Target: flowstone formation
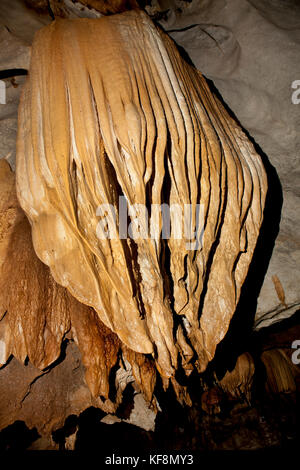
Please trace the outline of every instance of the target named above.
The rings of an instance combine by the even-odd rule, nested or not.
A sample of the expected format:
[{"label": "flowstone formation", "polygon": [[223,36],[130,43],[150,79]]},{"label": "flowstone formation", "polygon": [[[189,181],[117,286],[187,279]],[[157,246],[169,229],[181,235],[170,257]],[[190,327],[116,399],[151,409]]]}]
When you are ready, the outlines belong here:
[{"label": "flowstone formation", "polygon": [[[175,371],[182,368],[187,376],[194,370],[203,372],[214,355],[216,347],[225,335],[239,299],[241,288],[246,277],[262,222],[267,182],[261,159],[244,133],[209,89],[202,75],[182,59],[171,39],[153,24],[144,12],[133,11],[97,19],[57,20],[37,32],[32,48],[30,71],[20,102],[16,176],[18,199],[31,224],[34,250],[42,262],[48,266],[56,283],[67,289],[64,296],[77,299],[83,312],[70,319],[75,332],[81,331],[83,340],[77,342],[87,365],[93,363],[94,371],[89,380],[89,386],[95,392],[108,396],[108,379],[103,380],[103,361],[96,362],[97,350],[94,346],[98,334],[113,338],[113,344],[121,343],[133,368],[139,370],[142,362],[150,373],[147,398],[151,399],[156,368],[165,385],[171,380],[180,398],[191,400],[175,380]],[[43,367],[53,361],[52,346],[31,340],[31,357]],[[53,328],[51,340],[57,349],[67,328],[65,322],[63,328]],[[124,219],[120,202],[126,205],[126,237],[119,232]],[[92,319],[95,325],[100,321],[101,329],[86,327]],[[53,322],[62,315],[57,308],[53,314]],[[15,349],[19,347],[20,335],[14,335]],[[165,206],[169,209],[166,228]]]},{"label": "flowstone formation", "polygon": [[[0,160],[0,361],[0,368],[9,362],[0,372],[0,393],[2,397],[2,405],[0,409],[0,430],[17,420],[24,420],[28,426],[37,428],[42,435],[49,435],[54,427],[63,426],[65,420],[69,414],[79,413],[89,406],[101,408],[107,413],[114,413],[121,402],[123,393],[127,385],[134,382],[136,392],[141,393],[155,411],[156,401],[153,393],[156,381],[156,372],[153,362],[146,356],[128,349],[111,330],[106,327],[92,308],[81,303],[71,296],[66,289],[55,282],[48,267],[37,258],[32,245],[30,224],[18,203],[15,190],[15,177],[6,160]],[[60,367],[59,362],[55,363],[61,356],[61,341],[66,338],[77,345],[81,354],[81,362],[76,351],[75,344],[68,346],[66,357]],[[9,361],[12,355],[21,363],[26,363],[29,359],[29,367],[23,367],[14,360]],[[90,394],[84,383],[82,363],[85,370],[85,380],[90,390]],[[39,385],[33,386],[37,380]]]}]

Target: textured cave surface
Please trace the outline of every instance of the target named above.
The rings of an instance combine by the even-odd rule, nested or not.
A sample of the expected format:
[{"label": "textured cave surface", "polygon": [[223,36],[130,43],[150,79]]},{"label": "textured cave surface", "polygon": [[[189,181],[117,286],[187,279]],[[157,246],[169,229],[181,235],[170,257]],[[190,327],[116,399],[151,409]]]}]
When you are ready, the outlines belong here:
[{"label": "textured cave surface", "polygon": [[[49,266],[54,279],[82,303],[93,307],[101,320],[126,346],[139,353],[153,355],[158,370],[165,379],[173,377],[181,365],[188,374],[195,368],[203,373],[225,334],[236,307],[255,247],[263,217],[267,180],[262,161],[247,138],[209,90],[201,74],[182,60],[170,39],[157,29],[145,13],[133,11],[96,19],[59,20],[39,31],[32,46],[30,70],[19,107],[16,179],[18,199],[31,224],[34,249],[42,262]],[[131,227],[135,224],[135,215],[131,213],[132,207],[151,207],[147,220],[141,219],[141,228],[136,237],[121,239],[116,226],[111,239],[99,234],[99,207],[110,204],[120,225],[119,197],[126,199]],[[191,209],[190,226],[198,241],[182,232],[184,224],[179,215],[171,216],[169,238],[163,239],[163,226],[167,224],[154,208],[164,204],[178,208],[185,217],[186,205]]]},{"label": "textured cave surface", "polygon": [[[291,101],[291,84],[300,74],[296,51],[300,38],[300,16],[296,2],[290,2],[284,14],[280,2],[232,1],[154,3],[146,9],[187,53],[194,64],[212,82],[242,125],[259,146],[268,177],[267,219],[246,288],[250,291],[243,292],[240,304],[223,342],[221,334],[212,349],[211,359],[216,351],[216,356],[201,379],[195,373],[167,381],[156,372],[162,368],[150,358],[127,347],[103,324],[94,310],[80,303],[54,281],[47,267],[35,256],[31,241],[30,226],[15,197],[14,178],[7,165],[1,164],[2,187],[1,214],[5,213],[5,238],[1,238],[0,255],[7,254],[5,276],[0,279],[2,316],[0,323],[1,363],[8,363],[0,369],[0,393],[3,398],[0,411],[0,448],[62,449],[93,450],[104,435],[106,448],[113,450],[116,440],[123,451],[131,448],[133,441],[144,450],[159,447],[196,450],[235,449],[253,449],[291,445],[296,439],[296,419],[294,415],[299,385],[299,369],[291,363],[291,342],[300,337],[298,308],[299,302],[299,249],[297,176],[299,159],[299,110]],[[29,67],[30,46],[35,31],[52,20],[48,16],[26,9],[20,0],[12,14],[8,2],[4,1],[0,7],[1,39],[7,46],[0,58],[1,70],[16,70],[3,75],[6,85],[8,103],[0,108],[1,155],[15,168],[17,108],[25,80],[24,73]],[[24,295],[24,279],[28,279],[29,295]],[[14,270],[16,265],[30,268]],[[89,16],[99,16],[89,9]],[[197,24],[183,31],[173,31]],[[59,318],[54,308],[59,304]],[[259,332],[251,331],[268,325]],[[95,348],[96,354],[90,355],[91,348]],[[278,53],[282,62],[278,69]],[[190,406],[183,408],[177,401]]]},{"label": "textured cave surface", "polygon": [[[179,14],[171,8],[168,13],[166,21],[160,22],[175,40],[189,55],[194,64],[207,78],[211,79],[226,103],[244,127],[266,155],[275,171],[269,171],[270,204],[269,237],[271,246],[265,247],[266,255],[271,257],[259,294],[255,322],[256,329],[267,326],[294,313],[299,307],[299,213],[299,159],[300,143],[299,130],[300,122],[299,105],[292,104],[292,83],[300,77],[299,51],[300,33],[300,7],[297,1],[284,2],[269,0],[232,1],[216,0],[212,2],[193,2]],[[274,286],[273,276],[278,276],[285,294],[285,306],[281,301]],[[173,32],[193,25],[196,25],[180,32]]]},{"label": "textured cave surface", "polygon": [[[161,16],[160,11],[167,12],[160,21],[166,31],[185,28],[199,23],[199,25],[180,32],[169,33],[178,44],[182,46],[194,64],[218,89],[225,102],[267,157],[274,170],[269,169],[269,184],[272,188],[272,195],[268,203],[270,215],[267,232],[269,242],[259,266],[261,272],[267,270],[257,282],[256,291],[259,296],[257,308],[254,300],[250,308],[256,310],[256,327],[267,326],[294,313],[299,307],[299,226],[298,162],[299,148],[299,106],[292,103],[292,81],[299,79],[300,67],[298,58],[299,30],[299,6],[297,1],[282,2],[278,1],[215,0],[188,3],[156,2],[146,9],[155,16]],[[15,7],[10,9],[11,1],[2,0],[1,5],[0,22],[7,27],[1,32],[7,39],[1,58],[1,70],[12,69],[29,69],[28,47],[32,42],[34,33],[44,25],[51,22],[49,15],[37,13],[26,8],[21,0],[14,0]],[[10,78],[6,79],[7,95],[7,106],[1,106],[1,158],[7,158],[14,168],[16,147],[17,111],[23,76],[15,76],[16,88],[11,83]],[[272,279],[273,275],[278,277],[284,290],[287,308],[280,302]],[[9,55],[8,43],[13,45]]]}]

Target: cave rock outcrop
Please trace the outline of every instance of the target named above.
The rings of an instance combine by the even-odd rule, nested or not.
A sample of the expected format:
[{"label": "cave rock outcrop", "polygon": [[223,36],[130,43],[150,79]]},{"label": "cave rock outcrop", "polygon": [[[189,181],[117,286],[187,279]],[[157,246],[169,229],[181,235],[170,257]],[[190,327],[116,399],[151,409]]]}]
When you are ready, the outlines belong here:
[{"label": "cave rock outcrop", "polygon": [[[57,20],[37,32],[32,48],[30,71],[20,102],[17,150],[17,196],[31,224],[34,249],[41,261],[48,265],[56,282],[66,288],[79,302],[93,308],[100,320],[132,351],[152,356],[159,372],[166,379],[173,377],[180,364],[188,375],[194,366],[201,373],[213,357],[217,345],[225,335],[237,304],[253,253],[262,221],[267,184],[262,161],[244,133],[209,89],[202,75],[182,59],[171,39],[155,26],[144,12],[134,11],[97,19]],[[126,237],[120,233],[123,217],[121,202],[126,203],[128,223]],[[169,207],[169,234],[164,211],[158,208]]]}]

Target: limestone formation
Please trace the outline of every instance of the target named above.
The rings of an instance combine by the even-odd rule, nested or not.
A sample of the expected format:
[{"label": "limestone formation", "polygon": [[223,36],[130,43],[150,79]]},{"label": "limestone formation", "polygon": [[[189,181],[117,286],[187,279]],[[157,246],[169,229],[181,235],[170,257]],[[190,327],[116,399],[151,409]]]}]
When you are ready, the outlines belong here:
[{"label": "limestone formation", "polygon": [[[69,18],[80,17],[87,17],[89,18],[98,17],[102,15],[107,15],[124,12],[133,9],[138,8],[138,2],[135,0],[63,0],[48,0],[50,2],[44,1],[46,7],[50,6],[52,12],[55,17]],[[33,3],[32,7],[35,8],[35,1],[27,0],[29,3]]]},{"label": "limestone formation", "polygon": [[[120,375],[111,376],[111,369],[117,364],[119,372],[125,369],[122,365],[125,360],[138,392],[142,391],[148,403],[156,404],[153,394],[156,377],[156,372],[153,362],[145,356],[130,350],[120,343],[118,337],[103,324],[92,308],[80,303],[64,288],[55,282],[48,269],[37,257],[32,246],[30,225],[17,200],[15,189],[15,176],[5,160],[0,160],[0,367],[6,364],[12,354],[22,363],[28,359],[33,366],[30,371],[33,379],[41,375],[41,370],[47,370],[60,357],[62,340],[66,338],[74,339],[81,353],[82,363],[85,368],[85,380],[94,398],[101,397],[96,404],[106,412],[114,412],[121,401],[124,387],[120,386]],[[115,380],[115,386],[118,392],[113,403],[109,397],[109,381],[110,377]],[[5,369],[1,373],[0,390],[4,391],[7,384],[5,378],[11,373]],[[12,415],[2,408],[6,420],[21,417]],[[14,392],[10,392],[8,399],[14,402]],[[6,423],[2,418],[0,413],[0,429]],[[17,368],[16,381],[23,370]],[[25,372],[22,381],[26,384]],[[86,407],[91,402],[87,400]]]},{"label": "limestone formation", "polygon": [[[100,342],[99,351],[106,336],[115,334],[109,354],[109,365],[115,362],[117,341],[133,351],[128,358],[147,371],[151,355],[160,374],[176,383],[174,373],[180,365],[188,376],[194,367],[202,373],[214,355],[217,344],[223,339],[239,300],[240,291],[248,271],[262,221],[267,184],[262,162],[244,133],[209,89],[202,75],[182,59],[172,41],[143,12],[133,11],[97,19],[57,20],[37,33],[32,48],[30,71],[20,104],[17,149],[17,192],[20,203],[31,223],[34,249],[41,261],[48,266],[56,282],[67,289],[82,305],[83,313],[70,320],[95,392],[107,396],[106,382],[96,378],[98,365],[88,345]],[[52,340],[58,345],[69,323],[61,312],[57,320],[47,319],[47,331],[54,332]],[[120,199],[128,205],[129,236],[120,237],[121,218]],[[166,221],[157,207],[171,207],[170,237],[165,236]],[[144,373],[140,383],[150,390],[153,386],[153,374]],[[48,335],[36,349],[41,357],[31,356],[42,364]],[[17,353],[23,360],[29,346],[20,340]],[[185,219],[180,217],[186,206],[192,209]],[[106,326],[98,329],[96,317]],[[141,217],[147,208],[149,218]],[[53,287],[52,299],[59,287]],[[139,377],[133,366],[133,375]]]},{"label": "limestone formation", "polygon": [[261,359],[265,367],[266,373],[266,390],[270,393],[279,393],[296,392],[296,384],[295,379],[298,374],[299,377],[299,367],[293,364],[288,354],[284,349],[275,348],[273,349],[266,350],[261,354]]},{"label": "limestone formation", "polygon": [[[250,0],[228,1],[221,0],[182,2],[178,0],[164,0],[163,6],[156,0],[152,0],[150,4],[156,7],[150,12],[160,18],[160,24],[185,52],[193,63],[214,85],[232,112],[265,154],[265,162],[271,162],[267,170],[269,183],[268,198],[264,221],[266,230],[256,273],[257,294],[248,312],[255,311],[255,330],[265,328],[292,316],[299,309],[300,259],[299,241],[300,225],[299,211],[300,205],[298,186],[299,177],[300,121],[299,79],[300,73],[299,49],[300,45],[300,4],[298,0],[286,2],[266,0]],[[274,275],[280,280],[285,296],[285,305],[281,304],[273,279]]]},{"label": "limestone formation", "polygon": [[233,398],[245,400],[250,404],[251,398],[251,390],[253,382],[253,378],[255,370],[254,362],[252,356],[248,353],[243,353],[238,357],[235,365],[233,370],[227,371],[223,378],[218,382],[223,391],[230,395]]}]

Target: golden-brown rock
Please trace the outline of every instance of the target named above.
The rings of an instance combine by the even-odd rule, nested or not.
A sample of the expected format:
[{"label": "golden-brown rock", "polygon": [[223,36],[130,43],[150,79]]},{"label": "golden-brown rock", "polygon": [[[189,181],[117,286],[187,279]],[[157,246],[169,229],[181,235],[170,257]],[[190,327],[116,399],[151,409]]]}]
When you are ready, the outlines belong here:
[{"label": "golden-brown rock", "polygon": [[70,328],[67,292],[59,285],[55,283],[48,269],[36,256],[32,246],[30,225],[25,215],[18,204],[15,192],[15,177],[6,161],[0,160],[0,231],[1,235],[0,244],[0,297],[1,339],[4,353],[0,360],[2,364],[6,362],[11,353],[23,363],[27,357],[38,368],[43,369],[55,361],[60,353],[62,340],[65,334]]},{"label": "golden-brown rock", "polygon": [[[19,200],[31,223],[34,247],[40,259],[49,266],[54,279],[82,303],[93,307],[101,320],[128,347],[138,353],[152,354],[159,372],[167,378],[173,377],[178,364],[178,352],[187,376],[192,368],[192,359],[200,372],[204,370],[229,327],[253,253],[262,220],[267,183],[262,161],[243,132],[230,117],[220,102],[210,91],[202,75],[182,59],[172,41],[142,12],[133,11],[98,19],[57,20],[37,33],[32,50],[30,71],[20,104],[17,152],[17,188]],[[129,236],[121,237],[118,231],[122,216],[119,206],[120,196],[129,205]],[[165,219],[156,208],[171,207],[170,237]],[[102,223],[104,218],[109,225],[111,239]],[[116,228],[111,224],[115,216]]]},{"label": "golden-brown rock", "polygon": [[[122,393],[119,393],[116,403],[109,401],[109,383],[111,370],[115,365],[121,352],[121,344],[118,336],[106,327],[92,308],[80,303],[64,288],[55,282],[48,267],[37,258],[32,245],[30,225],[16,198],[15,187],[15,176],[5,160],[0,160],[0,366],[5,364],[10,356],[14,355],[22,364],[27,358],[35,367],[41,370],[51,365],[60,355],[62,341],[68,332],[78,345],[86,372],[85,376],[87,384],[94,397],[101,396],[103,409],[113,412],[122,399]],[[137,385],[150,403],[152,401],[156,376],[155,361],[124,347],[124,357],[130,362]]]},{"label": "golden-brown rock", "polygon": [[235,365],[233,370],[227,371],[223,378],[219,381],[219,385],[223,391],[230,395],[234,398],[244,399],[250,404],[251,398],[251,391],[252,387],[255,368],[254,362],[252,356],[247,352],[242,354],[238,357]]},{"label": "golden-brown rock", "polygon": [[71,319],[73,336],[81,352],[83,364],[86,368],[86,381],[94,397],[99,395],[107,399],[109,394],[109,374],[112,367],[116,364],[120,347],[120,341],[117,336],[108,329],[101,321],[93,309],[79,303],[78,301],[70,296],[70,301],[73,306],[70,310],[70,315]]},{"label": "golden-brown rock", "polygon": [[296,392],[296,384],[295,379],[298,374],[299,377],[299,366],[294,365],[291,360],[291,359],[285,350],[280,348],[276,348],[267,350],[262,353],[261,358],[266,370],[266,389],[269,393],[273,393]]},{"label": "golden-brown rock", "polygon": [[122,348],[123,358],[127,360],[131,366],[133,376],[140,389],[143,393],[150,404],[153,398],[154,389],[156,382],[156,370],[155,366],[154,361],[149,358],[143,354],[135,352],[123,345]]}]

